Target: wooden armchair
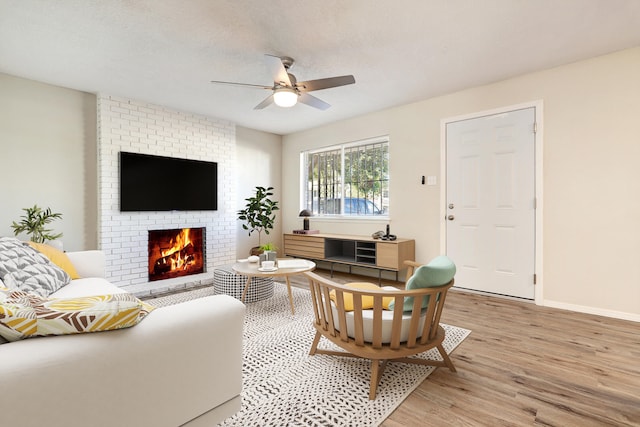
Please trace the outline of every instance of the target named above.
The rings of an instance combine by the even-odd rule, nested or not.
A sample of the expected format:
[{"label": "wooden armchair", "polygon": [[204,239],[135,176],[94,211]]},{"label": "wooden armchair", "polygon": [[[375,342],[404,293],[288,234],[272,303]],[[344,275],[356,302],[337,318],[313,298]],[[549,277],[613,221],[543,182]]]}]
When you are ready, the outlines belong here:
[{"label": "wooden armchair", "polygon": [[[452,372],[456,371],[442,344],[446,333],[439,323],[447,292],[454,282],[452,277],[445,285],[407,290],[401,290],[393,288],[361,289],[339,284],[312,273],[305,273],[309,279],[315,317],[314,325],[316,332],[309,355],[322,354],[365,358],[371,360],[371,375],[369,399],[375,399],[378,384],[388,361],[448,367]],[[436,347],[443,360],[437,361],[409,357]],[[346,351],[336,351],[317,348],[322,336]],[[419,264],[408,260],[407,284]],[[384,310],[382,305],[386,305],[393,300],[393,310]],[[353,306],[353,311],[345,310]],[[411,311],[403,311],[409,307]]]}]

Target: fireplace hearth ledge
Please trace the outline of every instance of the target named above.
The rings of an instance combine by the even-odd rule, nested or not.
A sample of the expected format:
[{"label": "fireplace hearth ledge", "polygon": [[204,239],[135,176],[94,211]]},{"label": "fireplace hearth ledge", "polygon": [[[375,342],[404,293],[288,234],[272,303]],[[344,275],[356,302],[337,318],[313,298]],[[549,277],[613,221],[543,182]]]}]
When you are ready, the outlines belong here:
[{"label": "fireplace hearth ledge", "polygon": [[120,286],[122,289],[140,298],[161,294],[184,291],[192,288],[196,288],[206,286],[213,286],[213,273],[205,273],[197,274],[169,279],[137,284]]}]

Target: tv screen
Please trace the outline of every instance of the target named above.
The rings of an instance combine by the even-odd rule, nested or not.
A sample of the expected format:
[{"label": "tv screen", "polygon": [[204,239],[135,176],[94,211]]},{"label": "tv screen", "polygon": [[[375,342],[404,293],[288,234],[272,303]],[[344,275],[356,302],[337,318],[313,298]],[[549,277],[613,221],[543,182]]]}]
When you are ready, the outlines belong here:
[{"label": "tv screen", "polygon": [[120,180],[120,211],[166,211],[217,210],[217,163],[124,152],[120,152],[119,160]]}]

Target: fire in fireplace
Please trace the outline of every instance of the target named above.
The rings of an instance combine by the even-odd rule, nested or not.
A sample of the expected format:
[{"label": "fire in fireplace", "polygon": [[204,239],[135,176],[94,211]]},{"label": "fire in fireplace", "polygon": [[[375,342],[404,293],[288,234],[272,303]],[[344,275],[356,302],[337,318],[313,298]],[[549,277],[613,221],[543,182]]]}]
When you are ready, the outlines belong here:
[{"label": "fire in fireplace", "polygon": [[183,228],[181,229],[159,230],[150,230],[148,244],[148,273],[150,281],[166,279],[196,274],[204,272],[204,232],[205,228]]}]

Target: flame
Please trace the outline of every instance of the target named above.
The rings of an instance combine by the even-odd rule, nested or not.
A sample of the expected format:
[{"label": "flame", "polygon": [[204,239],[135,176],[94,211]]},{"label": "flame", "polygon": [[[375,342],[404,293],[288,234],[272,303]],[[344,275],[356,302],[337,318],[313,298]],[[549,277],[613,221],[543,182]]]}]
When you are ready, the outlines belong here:
[{"label": "flame", "polygon": [[171,247],[161,251],[162,257],[172,255],[170,259],[171,263],[171,267],[170,271],[173,271],[181,269],[185,270],[188,266],[194,262],[194,260],[190,253],[184,253],[183,249],[187,248],[192,243],[190,237],[191,228],[185,228],[170,241]]}]

